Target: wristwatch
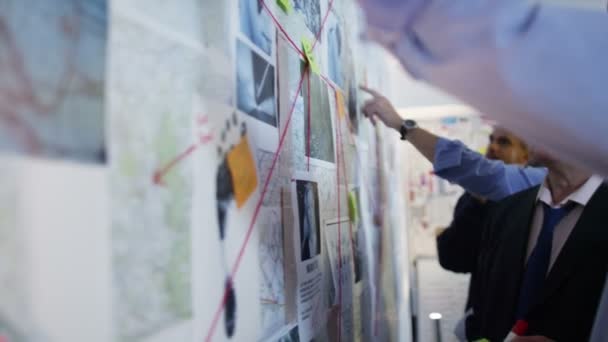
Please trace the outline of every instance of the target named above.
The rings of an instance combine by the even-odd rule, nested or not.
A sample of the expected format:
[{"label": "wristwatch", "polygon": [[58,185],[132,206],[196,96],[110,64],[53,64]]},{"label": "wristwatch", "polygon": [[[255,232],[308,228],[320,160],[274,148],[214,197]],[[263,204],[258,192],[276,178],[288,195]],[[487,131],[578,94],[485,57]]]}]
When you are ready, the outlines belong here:
[{"label": "wristwatch", "polygon": [[407,119],[402,122],[400,129],[401,139],[402,140],[406,140],[407,135],[409,131],[418,127],[416,121],[408,119]]}]

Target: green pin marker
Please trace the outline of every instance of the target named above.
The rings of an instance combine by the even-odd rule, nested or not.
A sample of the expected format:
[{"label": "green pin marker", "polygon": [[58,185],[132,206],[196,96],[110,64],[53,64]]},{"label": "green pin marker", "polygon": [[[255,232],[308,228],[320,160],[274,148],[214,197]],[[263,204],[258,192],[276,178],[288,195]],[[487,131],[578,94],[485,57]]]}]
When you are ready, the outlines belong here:
[{"label": "green pin marker", "polygon": [[312,46],[310,42],[307,38],[302,38],[301,42],[303,51],[307,61],[312,71],[313,72],[318,75],[320,71],[319,67],[316,61],[312,50]]},{"label": "green pin marker", "polygon": [[473,341],[476,342],[489,342],[491,341],[485,338],[481,339],[480,339]]},{"label": "green pin marker", "polygon": [[287,14],[290,14],[292,7],[290,0],[277,0],[277,3],[280,8]]},{"label": "green pin marker", "polygon": [[358,211],[356,195],[354,191],[350,191],[348,194],[348,206],[349,218],[351,222],[355,222],[357,219],[358,215]]}]

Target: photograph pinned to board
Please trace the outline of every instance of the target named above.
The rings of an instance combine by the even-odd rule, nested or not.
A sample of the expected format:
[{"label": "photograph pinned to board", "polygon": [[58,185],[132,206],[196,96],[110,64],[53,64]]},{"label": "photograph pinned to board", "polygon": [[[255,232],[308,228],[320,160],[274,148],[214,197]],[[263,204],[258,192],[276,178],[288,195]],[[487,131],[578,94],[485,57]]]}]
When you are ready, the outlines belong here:
[{"label": "photograph pinned to board", "polygon": [[312,182],[300,180],[296,180],[296,189],[298,212],[298,219],[300,231],[300,251],[301,261],[305,261],[317,256],[321,253],[320,232],[319,202],[318,185],[316,182]]},{"label": "photograph pinned to board", "polygon": [[303,88],[304,92],[304,122],[305,146],[305,156],[316,159],[322,163],[319,164],[333,166],[335,159],[333,119],[334,119],[333,111],[330,105],[329,90],[326,84],[322,81],[318,75],[310,74],[310,95],[307,83]]},{"label": "photograph pinned to board", "polygon": [[333,285],[336,290],[336,297],[332,304],[340,307],[340,315],[341,337],[346,341],[352,341],[353,319],[353,288],[354,282],[353,278],[352,253],[352,247],[350,235],[350,219],[347,217],[338,219],[326,220],[324,224],[324,233],[333,281]]},{"label": "photograph pinned to board", "polygon": [[299,329],[297,325],[291,329],[284,335],[280,337],[277,341],[278,342],[300,342],[299,333]]},{"label": "photograph pinned to board", "polygon": [[267,151],[274,151],[278,143],[278,123],[276,93],[275,68],[270,59],[262,55],[250,44],[241,39],[237,39],[236,48],[236,104],[238,109],[247,115],[246,121],[250,130],[251,136],[256,146]]},{"label": "photograph pinned to board", "polygon": [[325,29],[327,37],[326,43],[328,56],[327,61],[327,72],[329,77],[339,88],[344,89],[343,57],[345,40],[342,23],[340,19],[333,10],[329,13]]},{"label": "photograph pinned to board", "polygon": [[263,337],[270,336],[285,325],[286,321],[285,265],[284,250],[283,222],[280,207],[269,207],[263,206],[258,217],[259,239],[259,244],[258,251],[260,263],[260,293],[262,332]]},{"label": "photograph pinned to board", "polygon": [[275,91],[275,68],[269,61],[261,56],[241,41],[239,40],[237,44],[237,103],[240,110],[253,117],[275,127],[277,126]]},{"label": "photograph pinned to board", "polygon": [[323,204],[319,203],[318,184],[309,174],[302,172],[296,172],[292,184],[292,190],[294,213],[296,227],[294,227],[294,243],[298,246],[293,250],[297,257],[297,311],[300,340],[310,341],[321,331],[327,320],[327,300],[324,290],[324,279],[322,250],[321,243],[322,235],[320,229],[321,220],[319,208]]},{"label": "photograph pinned to board", "polygon": [[78,1],[64,0],[52,1],[36,0],[31,2],[11,1],[3,3],[0,20],[0,68],[4,72],[0,82],[0,149],[8,152],[41,157],[62,158],[91,163],[106,163],[105,130],[105,100],[106,48],[108,37],[108,0]]},{"label": "photograph pinned to board", "polygon": [[270,56],[275,35],[275,30],[271,18],[264,8],[261,0],[239,0],[239,12],[240,32],[252,42],[257,47],[267,55]]},{"label": "photograph pinned to board", "polygon": [[313,34],[315,37],[321,29],[321,11],[320,0],[294,0],[294,10],[301,13],[304,17],[305,23],[308,28]]},{"label": "photograph pinned to board", "polygon": [[306,79],[308,76],[308,72],[304,73],[302,60],[298,54],[294,53],[292,48],[286,38],[280,36],[277,40],[277,63],[282,71],[278,73],[277,82],[281,86],[278,90],[278,97],[280,132],[284,132],[288,128],[287,123],[289,122],[289,131],[282,150],[282,155],[287,157],[280,159],[292,159],[288,162],[293,164],[295,169],[304,170],[306,166],[306,158],[302,158],[305,147],[306,135],[303,128],[305,124],[303,89],[306,85]]},{"label": "photograph pinned to board", "polygon": [[358,134],[359,130],[359,124],[361,116],[359,103],[358,102],[358,85],[353,73],[348,83],[347,96],[347,106],[348,110],[349,126],[354,135]]}]

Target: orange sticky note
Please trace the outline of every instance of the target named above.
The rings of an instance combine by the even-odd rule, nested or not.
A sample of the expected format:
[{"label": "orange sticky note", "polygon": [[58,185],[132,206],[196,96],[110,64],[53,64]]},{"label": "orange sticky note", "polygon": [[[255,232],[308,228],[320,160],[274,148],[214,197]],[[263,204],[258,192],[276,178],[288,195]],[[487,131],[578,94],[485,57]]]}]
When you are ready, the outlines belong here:
[{"label": "orange sticky note", "polygon": [[336,90],[335,93],[337,111],[340,119],[344,118],[346,113],[345,109],[344,100],[344,96],[340,90]]},{"label": "orange sticky note", "polygon": [[245,135],[241,140],[227,155],[228,167],[231,172],[234,192],[234,197],[238,208],[241,208],[253,193],[257,187],[257,173],[254,159],[251,152],[247,137]]}]

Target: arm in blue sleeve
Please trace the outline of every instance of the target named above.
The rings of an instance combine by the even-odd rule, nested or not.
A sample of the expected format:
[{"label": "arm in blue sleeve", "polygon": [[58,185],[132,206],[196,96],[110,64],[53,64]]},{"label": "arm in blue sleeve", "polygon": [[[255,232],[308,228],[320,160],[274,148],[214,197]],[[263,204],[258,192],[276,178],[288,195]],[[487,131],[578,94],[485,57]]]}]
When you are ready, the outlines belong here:
[{"label": "arm in blue sleeve", "polygon": [[[426,81],[468,103],[530,143],[541,146],[566,161],[586,167],[602,175],[608,175],[608,98],[604,91],[608,82],[608,16],[604,11],[535,4],[531,1],[517,0],[462,0],[454,1],[394,0],[359,0],[368,15],[369,29],[393,34],[371,36],[396,55],[407,70],[416,77]],[[381,23],[401,23],[398,31]],[[427,6],[420,10],[419,3]],[[400,39],[393,38],[400,32]]]},{"label": "arm in blue sleeve", "polygon": [[480,154],[469,149],[460,142],[440,138],[436,146],[434,169],[436,175],[451,182],[459,185],[467,191],[478,195],[493,201],[498,201],[508,196],[542,183],[546,175],[546,170],[542,168],[523,167],[515,165],[508,165],[501,161],[489,160]]}]

